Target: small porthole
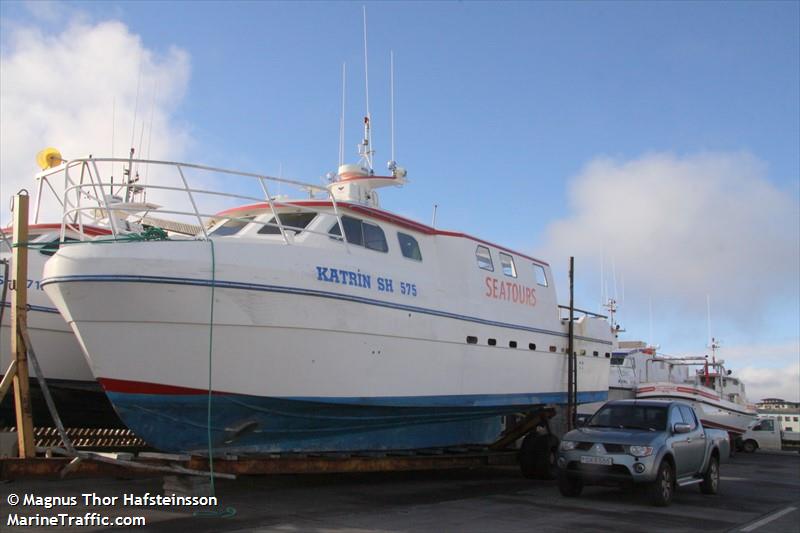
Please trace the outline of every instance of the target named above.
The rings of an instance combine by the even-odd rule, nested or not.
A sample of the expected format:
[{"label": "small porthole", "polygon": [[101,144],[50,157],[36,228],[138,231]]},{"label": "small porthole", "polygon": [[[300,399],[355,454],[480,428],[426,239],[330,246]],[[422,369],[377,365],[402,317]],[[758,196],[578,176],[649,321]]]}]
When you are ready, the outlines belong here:
[{"label": "small porthole", "polygon": [[605,356],[606,358],[610,358],[611,356],[611,354],[607,352],[606,351]]},{"label": "small porthole", "polygon": [[492,338],[489,338],[488,341],[488,345],[492,346],[496,346],[497,342],[496,339]]},{"label": "small porthole", "polygon": [[593,355],[594,357],[598,357],[599,356],[599,352],[597,351],[593,351]]},{"label": "small porthole", "polygon": [[557,351],[557,347],[553,345],[549,346],[549,351],[551,352],[555,352]]},{"label": "small porthole", "polygon": [[529,350],[531,350],[535,351],[536,349],[536,344],[534,343],[529,343]]},{"label": "small porthole", "polygon": [[517,342],[515,341],[509,341],[509,348],[517,348]]},{"label": "small porthole", "polygon": [[474,336],[467,336],[466,340],[467,344],[477,344],[478,339]]}]

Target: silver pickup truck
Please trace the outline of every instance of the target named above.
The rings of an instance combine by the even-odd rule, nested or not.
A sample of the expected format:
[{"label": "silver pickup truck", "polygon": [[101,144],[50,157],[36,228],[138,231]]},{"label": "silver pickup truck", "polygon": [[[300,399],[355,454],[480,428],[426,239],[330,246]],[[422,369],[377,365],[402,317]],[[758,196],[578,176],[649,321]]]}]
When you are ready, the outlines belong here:
[{"label": "silver pickup truck", "polygon": [[704,494],[716,494],[719,486],[719,464],[729,457],[730,447],[727,432],[704,428],[689,405],[679,402],[651,400],[619,400],[606,403],[583,426],[564,435],[560,445],[557,463],[559,471],[558,480],[561,494],[568,497],[580,496],[584,484],[644,484],[652,503],[659,506],[670,505],[676,486],[698,484]]}]

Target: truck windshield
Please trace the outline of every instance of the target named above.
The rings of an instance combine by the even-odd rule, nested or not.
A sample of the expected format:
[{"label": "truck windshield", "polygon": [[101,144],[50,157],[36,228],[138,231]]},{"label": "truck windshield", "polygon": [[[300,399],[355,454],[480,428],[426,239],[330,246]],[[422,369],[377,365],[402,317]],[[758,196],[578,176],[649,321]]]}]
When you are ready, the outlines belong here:
[{"label": "truck windshield", "polygon": [[660,406],[628,404],[624,405],[609,405],[602,408],[588,421],[587,427],[614,427],[622,429],[638,429],[654,431],[661,431],[666,429],[667,421],[667,408]]}]

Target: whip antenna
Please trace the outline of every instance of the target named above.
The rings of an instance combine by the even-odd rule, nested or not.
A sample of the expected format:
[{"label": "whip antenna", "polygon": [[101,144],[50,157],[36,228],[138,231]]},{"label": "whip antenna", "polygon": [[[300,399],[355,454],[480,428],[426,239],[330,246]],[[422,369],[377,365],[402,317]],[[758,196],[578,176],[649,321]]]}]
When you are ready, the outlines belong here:
[{"label": "whip antenna", "polygon": [[364,138],[359,148],[360,154],[367,166],[371,175],[373,171],[372,157],[373,153],[371,139],[371,116],[369,106],[369,92],[368,69],[367,27],[366,6],[362,6],[363,10],[364,55],[365,81],[366,115],[364,118]]},{"label": "whip antenna", "polygon": [[390,117],[391,125],[390,123],[391,131],[391,161],[396,162],[395,153],[395,136],[394,113],[394,58],[393,51],[390,51]]},{"label": "whip antenna", "polygon": [[344,162],[344,145],[345,123],[345,114],[346,92],[346,63],[343,62],[342,69],[342,101],[339,134],[340,134],[339,145],[339,166],[342,166]]}]

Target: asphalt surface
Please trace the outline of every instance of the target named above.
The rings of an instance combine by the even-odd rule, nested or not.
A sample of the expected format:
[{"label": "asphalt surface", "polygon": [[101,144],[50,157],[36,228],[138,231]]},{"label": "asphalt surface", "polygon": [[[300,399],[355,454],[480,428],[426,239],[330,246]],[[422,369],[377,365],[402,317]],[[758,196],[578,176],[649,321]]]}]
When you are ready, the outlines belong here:
[{"label": "asphalt surface", "polygon": [[[242,478],[217,482],[215,489],[221,507],[235,509],[235,516],[194,516],[202,507],[121,506],[122,495],[162,494],[162,478],[127,480],[111,479],[23,480],[0,483],[0,531],[157,531],[162,532],[249,531],[272,532],[492,532],[557,531],[674,532],[687,531],[800,532],[800,453],[738,454],[721,468],[720,493],[714,497],[701,494],[697,485],[679,489],[670,508],[651,507],[641,491],[625,491],[615,488],[587,487],[580,498],[561,498],[554,481],[532,481],[522,478],[515,467],[405,473],[305,475]],[[145,527],[24,527],[11,524],[25,517],[52,519],[61,515],[83,518],[92,513],[111,518],[145,517]],[[77,505],[57,505],[49,509],[30,501],[25,505],[25,495],[75,497]],[[119,498],[116,504],[84,505],[83,493]],[[15,506],[8,503],[12,494],[22,499]]]}]

